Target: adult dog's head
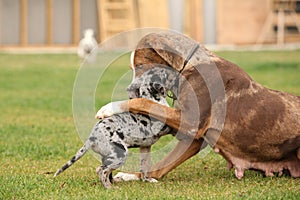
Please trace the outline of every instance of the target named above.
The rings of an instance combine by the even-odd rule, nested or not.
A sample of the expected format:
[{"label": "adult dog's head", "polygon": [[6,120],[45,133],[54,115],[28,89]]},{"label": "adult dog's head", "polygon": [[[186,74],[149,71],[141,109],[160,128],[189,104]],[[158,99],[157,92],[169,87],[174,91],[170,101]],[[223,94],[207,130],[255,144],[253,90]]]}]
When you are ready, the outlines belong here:
[{"label": "adult dog's head", "polygon": [[[169,88],[172,92],[175,100],[174,107],[181,111],[181,119],[185,121],[194,123],[188,127],[192,130],[198,130],[201,126],[201,131],[197,133],[197,137],[201,138],[210,127],[221,131],[226,113],[226,98],[224,85],[231,76],[226,77],[222,77],[219,70],[228,70],[223,66],[220,58],[212,53],[195,41],[181,34],[170,32],[159,32],[149,34],[143,37],[138,43],[135,50],[131,55],[131,68],[133,69],[135,79],[139,78],[147,71],[157,66],[157,65],[172,69],[177,74],[173,78],[173,82]],[[221,62],[219,66],[216,61]]]}]

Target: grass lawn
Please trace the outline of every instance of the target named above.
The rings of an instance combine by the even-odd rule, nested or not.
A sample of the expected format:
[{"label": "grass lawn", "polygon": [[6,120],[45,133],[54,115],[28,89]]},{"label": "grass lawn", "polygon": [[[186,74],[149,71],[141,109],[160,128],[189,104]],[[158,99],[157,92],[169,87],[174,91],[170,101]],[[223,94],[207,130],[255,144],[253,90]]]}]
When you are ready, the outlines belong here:
[{"label": "grass lawn", "polygon": [[[82,142],[79,138],[73,119],[72,108],[72,94],[73,86],[80,63],[75,54],[23,55],[0,54],[0,193],[0,199],[226,199],[299,199],[300,193],[300,179],[295,179],[285,176],[281,177],[265,178],[259,173],[251,171],[246,171],[245,177],[240,181],[236,179],[233,171],[226,170],[226,162],[218,155],[211,152],[206,156],[195,156],[174,170],[156,184],[145,183],[139,181],[114,184],[118,188],[111,190],[105,190],[100,183],[94,169],[99,165],[99,161],[89,153],[64,173],[54,179],[52,174],[67,161],[81,147]],[[300,95],[300,51],[268,51],[264,52],[216,52],[221,56],[230,60],[240,65],[257,81],[270,88],[289,92]],[[110,72],[111,76],[103,80],[97,90],[97,101],[95,106],[98,108],[105,103],[109,102],[112,86],[118,77],[128,70],[128,55],[115,62]],[[163,145],[164,140],[158,144]]]}]

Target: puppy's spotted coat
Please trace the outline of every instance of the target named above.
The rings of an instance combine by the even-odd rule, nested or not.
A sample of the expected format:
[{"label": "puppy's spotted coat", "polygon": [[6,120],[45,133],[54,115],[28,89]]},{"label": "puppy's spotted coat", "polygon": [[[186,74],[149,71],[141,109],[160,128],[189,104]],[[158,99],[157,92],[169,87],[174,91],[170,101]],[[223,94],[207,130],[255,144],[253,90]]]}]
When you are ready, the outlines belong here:
[{"label": "puppy's spotted coat", "polygon": [[[54,176],[58,175],[69,167],[84,155],[90,147],[95,152],[101,155],[102,161],[102,165],[96,170],[102,183],[105,188],[111,188],[112,171],[122,166],[126,160],[128,152],[128,148],[135,147],[140,147],[141,153],[141,166],[142,180],[152,182],[157,180],[149,178],[148,173],[150,169],[150,156],[149,154],[151,146],[162,136],[171,133],[171,129],[163,123],[157,120],[153,119],[145,115],[128,113],[117,114],[96,123],[88,139],[83,146],[71,160],[56,172]],[[131,98],[135,97],[146,98],[150,99],[164,105],[168,105],[166,99],[168,86],[172,86],[176,80],[176,75],[172,69],[162,67],[153,68],[134,80],[129,86],[127,90]]]}]

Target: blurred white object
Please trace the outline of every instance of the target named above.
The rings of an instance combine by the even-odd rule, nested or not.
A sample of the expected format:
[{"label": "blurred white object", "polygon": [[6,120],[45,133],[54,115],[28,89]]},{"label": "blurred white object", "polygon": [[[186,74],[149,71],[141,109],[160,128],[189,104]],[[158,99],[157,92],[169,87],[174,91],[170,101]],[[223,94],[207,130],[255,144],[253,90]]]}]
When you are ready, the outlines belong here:
[{"label": "blurred white object", "polygon": [[91,29],[86,29],[84,33],[84,37],[80,40],[77,53],[78,53],[78,56],[83,59],[87,59],[87,61],[92,61],[94,56],[92,55],[93,53],[93,49],[97,47],[98,44],[95,38],[94,37],[94,31]]}]

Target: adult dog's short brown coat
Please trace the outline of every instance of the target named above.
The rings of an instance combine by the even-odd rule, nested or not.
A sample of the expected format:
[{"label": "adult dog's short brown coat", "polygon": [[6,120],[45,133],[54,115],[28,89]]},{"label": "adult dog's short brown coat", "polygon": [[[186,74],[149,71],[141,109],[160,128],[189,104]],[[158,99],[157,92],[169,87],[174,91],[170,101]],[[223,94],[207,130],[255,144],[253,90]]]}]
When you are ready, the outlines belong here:
[{"label": "adult dog's short brown coat", "polygon": [[147,99],[133,99],[119,103],[119,111],[130,111],[136,113],[148,114],[163,121],[168,125],[181,133],[178,137],[179,143],[165,158],[153,166],[150,176],[154,178],[160,178],[189,158],[199,152],[204,141],[210,144],[216,153],[220,153],[227,161],[229,169],[235,166],[235,174],[238,179],[242,178],[246,169],[254,169],[262,171],[268,176],[272,176],[276,171],[281,175],[284,171],[288,171],[292,177],[300,177],[300,97],[294,95],[265,88],[253,80],[238,66],[210,52],[201,46],[192,53],[191,49],[195,46],[196,42],[182,35],[173,33],[154,33],[146,36],[140,40],[134,53],[133,62],[136,77],[140,76],[143,72],[157,64],[164,64],[177,70],[182,76],[178,82],[178,90],[174,92],[177,97],[177,102],[175,108],[171,108],[157,104]]}]

